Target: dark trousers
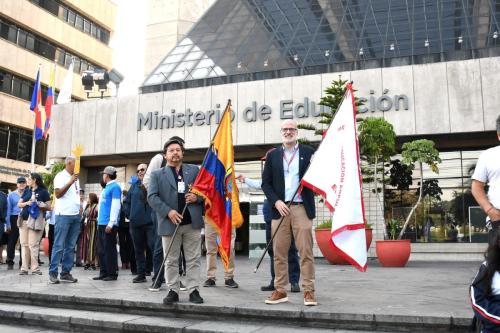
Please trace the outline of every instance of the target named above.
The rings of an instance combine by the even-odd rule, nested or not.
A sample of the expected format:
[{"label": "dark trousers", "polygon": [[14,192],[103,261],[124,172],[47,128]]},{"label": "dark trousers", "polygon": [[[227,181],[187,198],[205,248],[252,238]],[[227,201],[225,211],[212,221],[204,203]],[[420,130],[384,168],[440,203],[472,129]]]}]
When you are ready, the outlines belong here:
[{"label": "dark trousers", "polygon": [[163,256],[163,251],[162,238],[157,233],[157,220],[156,215],[154,212],[152,215],[155,233],[153,255],[153,272],[154,270],[153,280],[155,280],[158,275],[160,275],[159,279],[163,284],[165,281],[164,266],[160,272],[160,268],[163,262],[164,257]]},{"label": "dark trousers", "polygon": [[49,244],[49,264],[52,256],[52,249],[54,241],[54,232],[55,226],[51,224],[49,224],[48,238]]},{"label": "dark trousers", "polygon": [[6,259],[7,264],[12,265],[14,264],[15,253],[15,249],[17,242],[19,238],[19,229],[17,223],[18,216],[16,215],[11,215],[10,217],[11,231],[9,235],[8,234],[7,251],[7,261]]},{"label": "dark trousers", "polygon": [[134,248],[133,243],[130,232],[130,228],[129,223],[126,222],[118,228],[118,234],[120,249],[120,257],[122,265],[125,264],[130,264],[131,272],[136,272],[137,270],[136,265],[136,261],[134,253]]},{"label": "dark trousers", "polygon": [[[156,236],[156,232],[154,228],[153,224],[144,225],[138,226],[133,226],[133,221],[130,230],[130,232],[132,237],[135,255],[135,259],[137,268],[137,272],[139,276],[144,276],[146,272],[148,267],[145,253],[148,248],[150,253],[152,253],[154,248],[154,244]],[[148,269],[151,271],[151,268]]]},{"label": "dark trousers", "polygon": [[100,276],[104,277],[109,276],[118,276],[117,252],[116,245],[117,227],[113,227],[111,233],[107,234],[105,231],[106,227],[105,225],[98,225],[98,231],[99,247],[98,245],[99,252],[100,272]]},{"label": "dark trousers", "polygon": [[[294,241],[293,236],[288,254],[288,261],[289,283],[299,283],[300,277],[300,269],[298,252]],[[271,281],[271,285],[274,285],[275,274],[274,265],[274,259],[273,248],[272,243],[268,249],[268,253],[270,258],[270,267],[272,280]],[[272,234],[271,231],[271,221],[265,221],[266,233],[266,240],[268,243],[271,239]]]}]

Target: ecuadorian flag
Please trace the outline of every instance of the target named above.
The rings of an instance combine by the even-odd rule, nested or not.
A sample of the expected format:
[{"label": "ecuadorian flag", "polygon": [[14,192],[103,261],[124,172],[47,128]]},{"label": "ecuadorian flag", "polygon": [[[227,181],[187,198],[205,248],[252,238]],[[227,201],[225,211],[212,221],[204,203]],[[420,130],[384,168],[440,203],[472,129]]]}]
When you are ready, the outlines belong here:
[{"label": "ecuadorian flag", "polygon": [[230,252],[232,228],[241,226],[243,222],[243,218],[239,206],[239,195],[234,176],[234,149],[232,141],[231,114],[231,106],[229,102],[223,114],[221,121],[203,162],[199,173],[194,183],[191,191],[196,194],[202,196],[205,200],[205,217],[209,223],[211,223],[217,231],[219,236],[218,241],[218,249],[225,268],[228,269]]}]

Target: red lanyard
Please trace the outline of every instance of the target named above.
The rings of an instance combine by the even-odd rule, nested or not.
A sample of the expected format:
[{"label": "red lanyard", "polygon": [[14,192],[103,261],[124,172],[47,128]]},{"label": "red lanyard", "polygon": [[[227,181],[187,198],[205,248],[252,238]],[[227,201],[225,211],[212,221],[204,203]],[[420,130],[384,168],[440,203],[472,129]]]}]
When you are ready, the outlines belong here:
[{"label": "red lanyard", "polygon": [[294,152],[290,159],[291,160],[287,160],[285,152],[285,148],[283,146],[283,158],[285,161],[287,165],[286,173],[287,172],[288,174],[290,166],[295,157],[296,154],[298,150],[298,147],[294,147]]}]

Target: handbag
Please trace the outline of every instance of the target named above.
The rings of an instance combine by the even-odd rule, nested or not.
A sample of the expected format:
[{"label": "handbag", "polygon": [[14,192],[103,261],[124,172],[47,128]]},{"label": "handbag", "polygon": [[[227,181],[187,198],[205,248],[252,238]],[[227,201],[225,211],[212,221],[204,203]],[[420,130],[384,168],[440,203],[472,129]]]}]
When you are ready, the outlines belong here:
[{"label": "handbag", "polygon": [[31,215],[28,217],[27,224],[28,229],[34,230],[36,231],[40,231],[44,229],[45,223],[44,214],[38,214],[37,218],[33,218]]}]

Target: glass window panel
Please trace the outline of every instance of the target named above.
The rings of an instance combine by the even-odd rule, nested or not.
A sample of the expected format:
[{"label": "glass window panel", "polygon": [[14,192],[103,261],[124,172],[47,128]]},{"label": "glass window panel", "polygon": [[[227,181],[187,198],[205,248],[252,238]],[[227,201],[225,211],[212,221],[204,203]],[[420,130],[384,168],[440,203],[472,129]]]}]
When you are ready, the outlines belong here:
[{"label": "glass window panel", "polygon": [[75,23],[76,17],[76,13],[71,10],[68,10],[68,17],[67,21],[70,25],[74,25]]},{"label": "glass window panel", "polygon": [[9,131],[8,130],[8,126],[6,125],[0,125],[0,157],[5,158],[6,158],[7,148]]},{"label": "glass window panel", "polygon": [[191,52],[186,56],[185,60],[187,61],[191,60],[195,60],[200,59],[203,55],[205,53],[201,52]]},{"label": "glass window panel", "polygon": [[27,34],[24,30],[20,30],[19,28],[17,43],[20,46],[24,48],[26,45],[26,38]]},{"label": "glass window panel", "polygon": [[93,23],[91,23],[91,34],[93,37],[97,37],[97,28],[95,24]]},{"label": "glass window panel", "polygon": [[78,15],[76,17],[75,23],[75,27],[80,30],[83,30],[84,20],[82,16]]},{"label": "glass window panel", "polygon": [[57,48],[55,52],[55,59],[58,64],[63,65],[65,64],[65,51],[59,48]]},{"label": "glass window panel", "polygon": [[19,142],[19,135],[18,131],[12,130],[10,130],[9,137],[9,142],[7,154],[7,158],[10,159],[16,160],[17,158],[17,150]]},{"label": "glass window panel", "polygon": [[187,75],[187,73],[182,71],[176,71],[178,72],[173,72],[168,78],[169,81],[172,82],[180,81],[184,80],[184,79]]},{"label": "glass window panel", "polygon": [[181,55],[170,55],[165,59],[164,63],[175,63],[180,61],[184,56],[184,54],[179,54]]},{"label": "glass window panel", "polygon": [[89,34],[90,34],[91,30],[91,25],[90,21],[89,21],[86,19],[84,19],[83,24],[83,31]]},{"label": "glass window panel", "polygon": [[16,96],[17,97],[21,97],[21,82],[19,78],[15,77],[13,77],[12,84],[12,95]]},{"label": "glass window panel", "polygon": [[28,34],[26,40],[26,48],[33,51],[35,48],[35,38],[32,34]]}]

